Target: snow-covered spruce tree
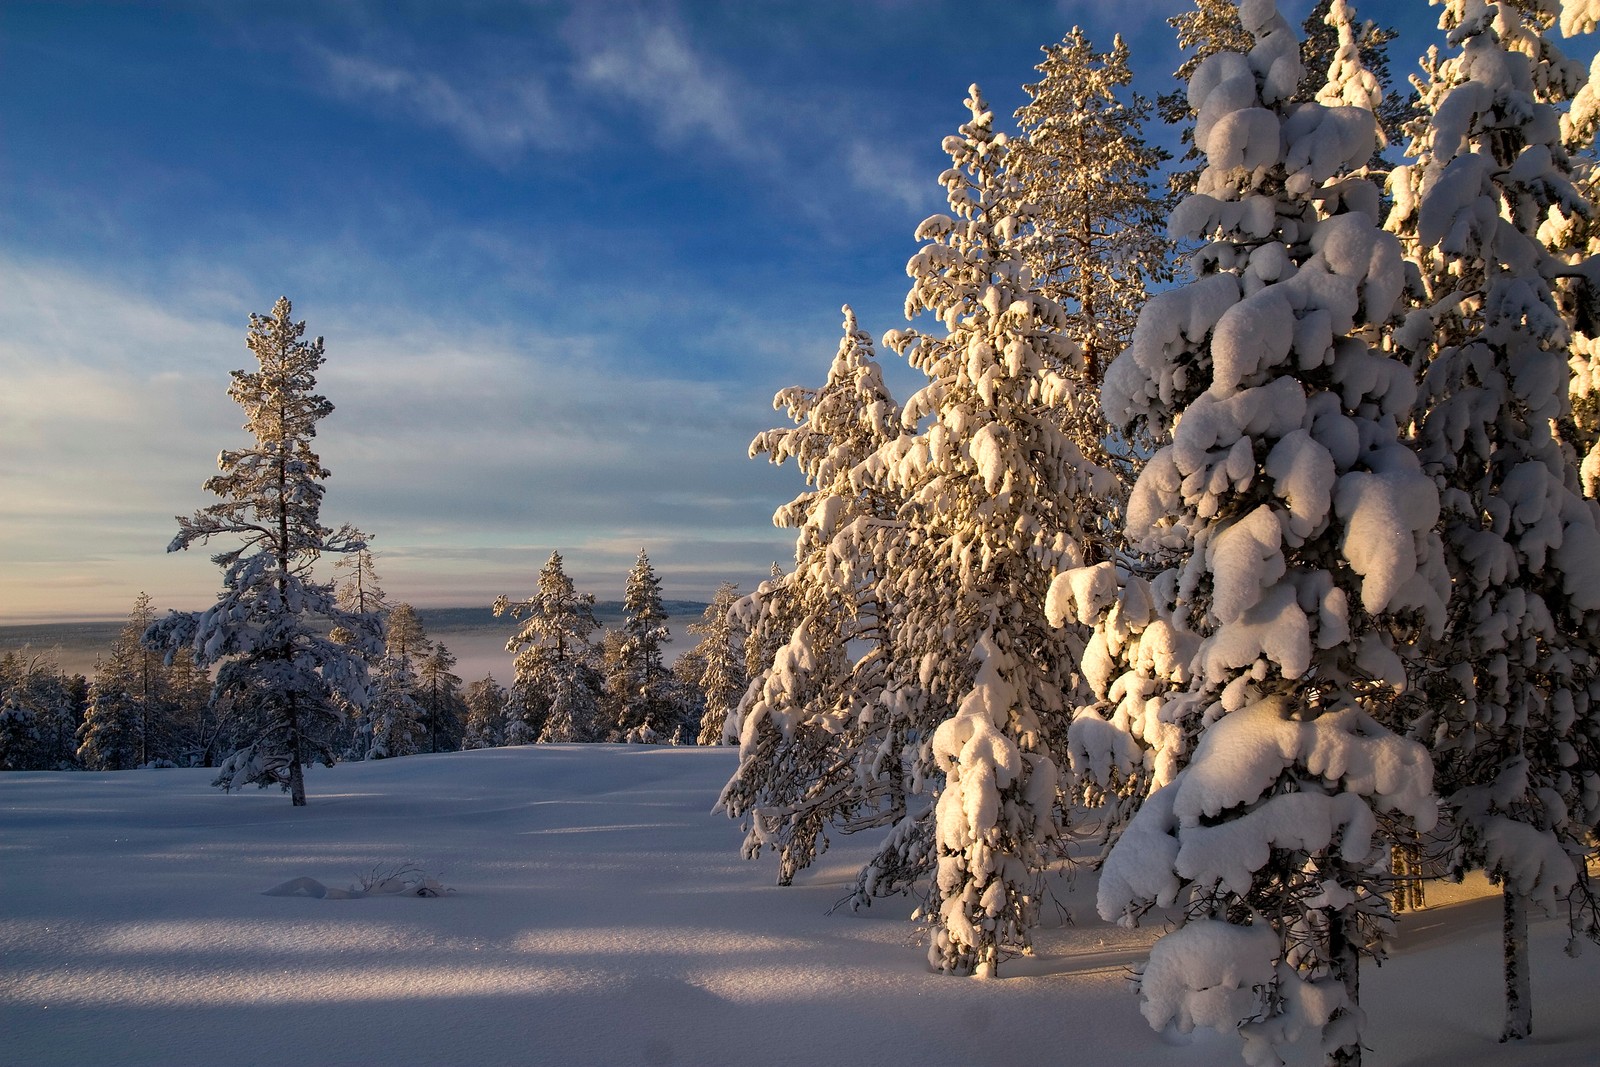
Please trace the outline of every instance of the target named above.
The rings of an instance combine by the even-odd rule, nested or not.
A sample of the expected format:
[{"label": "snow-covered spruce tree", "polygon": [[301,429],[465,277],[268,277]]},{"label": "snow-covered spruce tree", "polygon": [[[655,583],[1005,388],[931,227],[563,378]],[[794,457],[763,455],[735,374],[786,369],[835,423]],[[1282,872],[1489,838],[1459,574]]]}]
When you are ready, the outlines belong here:
[{"label": "snow-covered spruce tree", "polygon": [[933,819],[936,874],[924,917],[932,924],[930,963],[944,971],[992,977],[1004,955],[1029,949],[1047,844],[1058,836],[1056,745],[1063,744],[1071,671],[1082,642],[1044,619],[1045,595],[1052,573],[1085,563],[1080,517],[1089,494],[1109,492],[1111,476],[1088,463],[1061,430],[1051,409],[1069,401],[1070,384],[1055,370],[1077,360],[1061,307],[1040,292],[1015,242],[1023,223],[1007,167],[1009,145],[975,85],[967,102],[971,119],[943,143],[953,163],[942,175],[951,214],[933,216],[917,227],[922,249],[909,261],[908,319],[927,312],[940,328],[936,333],[915,329],[887,334],[884,341],[929,378],[902,412],[908,432],[880,448],[884,483],[904,501],[898,516],[906,528],[886,550],[884,599],[894,606],[888,704],[912,741],[911,787],[938,789]]},{"label": "snow-covered spruce tree", "polygon": [[1173,169],[1168,181],[1172,194],[1180,197],[1193,191],[1203,168],[1202,151],[1194,142],[1192,124],[1194,116],[1188,98],[1187,87],[1200,63],[1210,56],[1224,51],[1247,52],[1254,42],[1239,21],[1237,0],[1193,0],[1194,10],[1182,12],[1167,19],[1176,32],[1178,47],[1187,55],[1172,76],[1180,85],[1173,92],[1157,95],[1155,112],[1164,123],[1180,126],[1180,141],[1187,146],[1179,167]]},{"label": "snow-covered spruce tree", "polygon": [[370,698],[364,712],[368,743],[364,758],[377,759],[414,755],[427,750],[426,713],[417,699],[417,677],[412,657],[396,651],[392,648],[380,659],[372,681]]},{"label": "snow-covered spruce tree", "polygon": [[718,745],[737,742],[737,735],[728,734],[729,713],[736,708],[748,684],[744,660],[744,635],[733,612],[737,597],[735,583],[723,582],[718,588],[699,623],[688,625],[689,632],[701,638],[694,651],[695,679],[705,697],[706,707],[698,739],[700,745]]},{"label": "snow-covered spruce tree", "polygon": [[[375,654],[381,642],[378,618],[345,611],[336,604],[331,586],[314,580],[310,568],[323,553],[354,553],[364,545],[349,525],[335,531],[320,525],[320,511],[328,473],[311,447],[317,424],[334,406],[315,392],[317,370],[324,361],[322,340],[303,341],[304,323],[293,323],[291,302],[281,297],[267,316],[252,314],[246,343],[260,365],[257,371],[233,371],[229,395],[245,409],[252,445],[221,452],[218,473],[204,487],[222,500],[178,521],[179,531],[167,550],[177,551],[219,536],[238,537],[243,543],[212,556],[225,577],[218,603],[201,613],[173,613],[151,625],[143,640],[170,656],[186,653],[201,667],[219,664],[213,693],[244,723],[246,744],[225,761],[215,783],[229,790],[247,783],[282,785],[298,807],[305,804],[303,765],[314,759],[331,765],[335,756],[329,740],[339,725],[336,694],[358,708],[366,704],[367,655]],[[328,638],[328,626],[342,626],[352,634],[348,645]]]},{"label": "snow-covered spruce tree", "polygon": [[621,644],[605,686],[615,716],[614,739],[635,742],[681,743],[698,735],[699,721],[689,722],[691,700],[681,689],[675,676],[665,665],[663,647],[670,638],[661,592],[661,583],[646,553],[641,550],[624,584]]},{"label": "snow-covered spruce tree", "polygon": [[[433,648],[422,621],[409,603],[398,603],[383,613],[384,647],[382,656],[370,661],[373,680],[370,699],[366,708],[357,713],[357,758],[377,759],[415,754],[427,750],[427,714],[417,696],[418,665]],[[342,630],[329,635],[340,642],[347,639]]]},{"label": "snow-covered spruce tree", "polygon": [[506,724],[505,720],[507,701],[507,691],[495,681],[491,674],[468,685],[464,697],[466,716],[462,748],[467,749],[498,747],[504,743]]},{"label": "snow-covered spruce tree", "polygon": [[140,638],[155,618],[149,595],[140,592],[128,620],[113,643],[107,657],[98,664],[83,722],[77,732],[79,761],[89,770],[123,770],[140,766],[149,761],[147,739],[153,732],[161,731],[162,687],[160,656],[142,645]]},{"label": "snow-covered spruce tree", "polygon": [[506,723],[503,743],[514,745],[539,741],[556,742],[589,741],[604,732],[598,719],[601,679],[597,667],[597,652],[590,640],[598,625],[593,614],[594,594],[578,592],[564,568],[562,555],[555,551],[540,572],[536,594],[526,601],[514,604],[503,594],[494,604],[494,613],[524,620],[520,631],[507,642],[507,651],[515,654],[512,713]]},{"label": "snow-covered spruce tree", "polygon": [[[1128,89],[1132,79],[1126,43],[1118,35],[1110,52],[1096,52],[1081,28],[1074,27],[1059,44],[1045,47],[1040,82],[1025,86],[1031,100],[1015,113],[1022,136],[1010,144],[1009,169],[1031,211],[1018,244],[1042,291],[1066,312],[1067,333],[1083,350],[1083,376],[1096,387],[1109,360],[1126,347],[1139,309],[1149,289],[1171,280],[1170,244],[1165,238],[1163,204],[1152,192],[1152,177],[1169,155],[1145,142],[1141,129],[1150,119],[1152,104]],[[1106,429],[1093,403],[1080,403],[1086,426],[1066,426],[1085,455],[1099,454]],[[1091,389],[1080,391],[1083,398],[1093,398]]]},{"label": "snow-covered spruce tree", "polygon": [[810,488],[774,513],[774,523],[797,530],[795,570],[781,577],[781,600],[774,600],[764,621],[781,624],[760,635],[770,640],[751,678],[740,716],[741,765],[722,793],[718,809],[745,820],[747,859],[769,848],[779,853],[779,884],[787,884],[827,846],[830,827],[852,833],[904,815],[903,739],[892,742],[892,718],[878,709],[885,676],[886,639],[881,591],[884,538],[899,528],[898,501],[869,468],[885,443],[902,435],[899,409],[888,392],[868,334],[847,305],[841,341],[822,389],[788,388],[775,395],[774,407],[785,409],[795,426],[764,431],[751,443],[751,456],[766,454],[775,464],[793,459]]},{"label": "snow-covered spruce tree", "polygon": [[[1239,18],[1256,43],[1248,55],[1220,52],[1197,67],[1189,89],[1197,143],[1208,158],[1196,190],[1173,215],[1174,234],[1210,241],[1198,253],[1199,279],[1146,305],[1130,348],[1108,371],[1103,401],[1114,422],[1144,420],[1172,439],[1144,468],[1130,498],[1127,533],[1134,544],[1177,551],[1183,563],[1155,580],[1154,610],[1174,611],[1171,627],[1197,636],[1182,695],[1162,702],[1159,714],[1177,729],[1172,780],[1147,798],[1110,851],[1101,874],[1098,907],[1105,919],[1133,922],[1148,908],[1180,904],[1188,921],[1156,942],[1140,981],[1144,1017],[1157,1029],[1208,1026],[1241,1034],[1250,1064],[1279,1064],[1277,1049],[1307,1033],[1317,1035],[1330,1064],[1360,1060],[1359,958],[1382,951],[1388,919],[1385,825],[1395,821],[1428,830],[1438,815],[1427,751],[1383,725],[1390,703],[1407,680],[1401,654],[1419,631],[1442,629],[1447,585],[1437,533],[1438,495],[1401,433],[1416,394],[1409,370],[1374,346],[1398,306],[1405,276],[1399,243],[1378,227],[1378,189],[1357,176],[1375,147],[1376,121],[1368,108],[1292,102],[1302,79],[1298,40],[1271,0],[1245,0]],[[1093,606],[1096,576],[1081,571],[1060,581]],[[1349,98],[1344,85],[1323,95]]]},{"label": "snow-covered spruce tree", "polygon": [[1416,729],[1432,745],[1450,820],[1460,834],[1459,865],[1484,869],[1504,890],[1506,1013],[1502,1039],[1525,1038],[1532,1030],[1527,931],[1529,903],[1550,911],[1571,896],[1575,921],[1600,936],[1585,875],[1600,807],[1600,508],[1583,496],[1575,452],[1568,441],[1570,330],[1552,290],[1553,279],[1587,270],[1542,245],[1539,231],[1554,218],[1588,217],[1594,210],[1576,188],[1555,105],[1579,92],[1585,74],[1547,39],[1557,5],[1446,0],[1442,21],[1453,51],[1433,61],[1409,152],[1417,162],[1395,172],[1393,228],[1412,242],[1423,299],[1396,338],[1424,370],[1416,440],[1426,469],[1439,483],[1448,566],[1455,590],[1446,637],[1432,648],[1436,669],[1425,678],[1430,714]]},{"label": "snow-covered spruce tree", "polygon": [[461,749],[464,733],[466,709],[461,692],[461,678],[452,672],[458,659],[444,644],[435,642],[417,666],[417,699],[424,711],[428,737],[428,752],[455,751]]},{"label": "snow-covered spruce tree", "polygon": [[0,770],[63,770],[76,768],[77,733],[88,699],[89,685],[82,675],[68,676],[60,671],[49,657],[26,648],[0,653]]}]

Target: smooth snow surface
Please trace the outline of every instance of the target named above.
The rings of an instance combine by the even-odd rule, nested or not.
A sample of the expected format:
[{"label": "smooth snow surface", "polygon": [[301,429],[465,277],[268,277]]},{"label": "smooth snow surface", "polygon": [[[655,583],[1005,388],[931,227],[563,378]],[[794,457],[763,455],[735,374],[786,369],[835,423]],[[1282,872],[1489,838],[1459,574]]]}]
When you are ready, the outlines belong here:
[{"label": "smooth snow surface", "polygon": [[[1149,1030],[1123,980],[1155,931],[1111,927],[1094,918],[1092,876],[1055,889],[1081,925],[1060,926],[1051,907],[1034,958],[1003,963],[999,982],[931,974],[907,920],[912,902],[896,897],[859,914],[827,911],[849,892],[868,843],[842,839],[789,889],[772,886],[773,862],[741,862],[737,823],[708,813],[737,756],[733,749],[539,745],[312,769],[303,810],[276,790],[221,794],[207,770],[0,774],[0,1064],[10,1067],[329,1065],[854,1065],[1228,1065],[1240,1063],[1237,1039],[1200,1030],[1180,1046]],[[1568,960],[1557,923],[1535,922],[1535,1038],[1517,1047],[1499,1045],[1498,899],[1469,899],[1403,917],[1399,956],[1363,974],[1363,1005],[1372,1019],[1367,1067],[1576,1067],[1600,1062],[1599,948]],[[340,888],[408,859],[453,891],[440,898],[380,894],[354,900],[266,894],[296,878]]]}]

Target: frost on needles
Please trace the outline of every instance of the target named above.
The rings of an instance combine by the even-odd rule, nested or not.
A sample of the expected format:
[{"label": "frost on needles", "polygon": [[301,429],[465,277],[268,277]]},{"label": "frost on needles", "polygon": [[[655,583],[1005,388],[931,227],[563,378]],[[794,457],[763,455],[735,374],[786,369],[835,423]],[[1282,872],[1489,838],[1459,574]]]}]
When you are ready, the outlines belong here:
[{"label": "frost on needles", "polygon": [[[1395,171],[1392,228],[1412,246],[1418,301],[1395,340],[1424,369],[1417,446],[1443,501],[1444,556],[1456,591],[1444,637],[1428,646],[1429,668],[1422,677],[1427,710],[1414,732],[1432,746],[1449,819],[1459,836],[1453,865],[1484,870],[1502,885],[1505,915],[1506,1040],[1529,1036],[1533,1028],[1527,940],[1528,908],[1571,910],[1575,931],[1596,936],[1596,905],[1586,870],[1600,809],[1600,768],[1600,506],[1584,496],[1569,385],[1587,381],[1597,269],[1585,228],[1595,209],[1567,143],[1593,145],[1594,103],[1582,66],[1564,57],[1548,38],[1555,8],[1451,0],[1442,6],[1451,49],[1428,65],[1423,99],[1429,121],[1414,123],[1409,153],[1416,162]],[[1595,4],[1565,4],[1563,29],[1593,29]],[[1563,123],[1556,104],[1574,101]]]},{"label": "frost on needles", "polygon": [[[317,423],[333,411],[333,404],[315,392],[317,370],[324,360],[322,339],[303,341],[305,324],[293,322],[290,300],[281,297],[267,316],[252,314],[246,343],[259,364],[257,371],[233,371],[229,395],[244,409],[253,444],[220,453],[218,473],[204,487],[222,500],[183,519],[168,551],[178,551],[224,536],[241,542],[212,556],[225,580],[216,605],[200,613],[172,613],[148,627],[143,641],[172,657],[184,653],[202,668],[218,663],[213,700],[242,722],[251,741],[224,760],[215,783],[227,790],[249,784],[282,786],[297,807],[306,804],[303,767],[313,759],[330,766],[336,757],[333,741],[341,725],[341,704],[361,709],[367,702],[367,663],[383,650],[381,621],[375,613],[350,612],[339,606],[331,583],[317,582],[310,569],[323,553],[356,553],[365,545],[352,526],[331,530],[319,521],[325,481],[329,474],[311,448]],[[342,627],[349,636],[344,644],[329,637],[331,627]]]},{"label": "frost on needles", "polygon": [[[1132,492],[1126,522],[1131,544],[1168,560],[1166,570],[1121,598],[1105,577],[1068,572],[1056,581],[1055,615],[1098,625],[1087,665],[1102,701],[1076,729],[1087,764],[1155,789],[1108,853],[1098,903],[1104,918],[1134,921],[1148,908],[1182,905],[1187,921],[1158,941],[1140,981],[1145,1015],[1156,1029],[1211,1026],[1243,1036],[1248,1063],[1279,1063],[1276,1048],[1314,1031],[1334,1063],[1360,1060],[1359,957],[1381,953],[1389,925],[1382,823],[1400,818],[1425,831],[1437,818],[1428,752],[1383,721],[1406,680],[1400,653],[1414,634],[1442,630],[1447,583],[1437,534],[1438,494],[1402,434],[1416,394],[1410,370],[1375,346],[1400,304],[1405,275],[1399,242],[1380,228],[1378,189],[1361,172],[1376,148],[1375,87],[1349,46],[1338,51],[1331,84],[1313,101],[1294,103],[1303,78],[1298,37],[1269,0],[1245,2],[1239,18],[1255,42],[1248,54],[1218,52],[1195,68],[1188,94],[1206,167],[1171,221],[1176,234],[1206,242],[1197,255],[1201,277],[1146,304],[1129,350],[1110,366],[1102,400],[1112,424],[1141,423],[1166,445],[1147,463]],[[1111,651],[1127,651],[1132,636],[1140,647],[1119,672]],[[1349,9],[1335,2],[1343,42],[1349,44]],[[1128,707],[1130,689],[1156,700]]]}]

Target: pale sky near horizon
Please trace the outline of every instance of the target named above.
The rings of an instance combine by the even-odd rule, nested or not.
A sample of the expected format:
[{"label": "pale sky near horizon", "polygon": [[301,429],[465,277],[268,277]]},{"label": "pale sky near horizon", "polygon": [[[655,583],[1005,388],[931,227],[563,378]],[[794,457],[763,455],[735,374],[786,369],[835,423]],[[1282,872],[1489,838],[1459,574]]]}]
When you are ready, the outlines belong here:
[{"label": "pale sky near horizon", "polygon": [[[614,600],[638,551],[648,550],[670,599],[706,599],[723,579],[747,590],[792,554],[792,534],[771,526],[771,511],[804,488],[796,471],[745,458],[752,435],[784,421],[769,400],[784,385],[820,385],[839,339],[841,304],[852,303],[874,337],[900,325],[915,225],[942,207],[940,140],[965,120],[965,87],[980,82],[1004,129],[1043,47],[1080,23],[1101,49],[1123,32],[1145,94],[1167,91],[1178,55],[1166,21],[1186,0],[957,3],[952,0],[680,0],[676,2],[6,2],[0,24],[0,622],[125,615],[141,589],[161,607],[204,607],[219,585],[206,548],[166,556],[174,519],[215,501],[201,489],[221,449],[245,444],[241,412],[227,397],[228,371],[248,365],[246,321],[284,293],[328,349],[319,387],[337,409],[321,426],[317,447],[331,474],[322,518],[367,529],[390,597],[426,606],[526,597],[551,550],[560,550],[580,587]],[[1396,76],[1412,72],[1417,48],[1391,48]],[[1408,0],[1407,24],[1431,25],[1434,11]],[[882,349],[893,383],[914,382]],[[1312,3],[1283,3],[1297,25]]]}]

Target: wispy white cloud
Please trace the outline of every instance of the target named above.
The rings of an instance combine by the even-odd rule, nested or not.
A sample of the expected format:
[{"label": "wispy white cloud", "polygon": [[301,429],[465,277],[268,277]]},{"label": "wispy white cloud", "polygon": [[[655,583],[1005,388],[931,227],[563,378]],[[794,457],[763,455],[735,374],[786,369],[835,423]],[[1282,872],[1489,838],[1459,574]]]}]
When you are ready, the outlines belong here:
[{"label": "wispy white cloud", "polygon": [[897,152],[880,143],[861,140],[851,143],[845,148],[844,164],[851,181],[859,190],[891,201],[912,212],[930,209],[942,202],[941,191],[933,175],[918,167],[908,154]]},{"label": "wispy white cloud", "polygon": [[695,47],[682,24],[664,11],[605,4],[579,5],[565,33],[574,53],[575,73],[581,82],[637,110],[651,121],[662,139],[676,145],[707,137],[731,155],[746,159],[770,156],[772,148],[752,124],[749,109],[757,96],[756,88]]},{"label": "wispy white cloud", "polygon": [[[658,567],[675,596],[708,595],[722,579],[752,581],[786,553],[787,536],[768,525],[771,509],[794,491],[787,478],[743,457],[748,437],[772,420],[763,390],[619,367],[601,338],[522,323],[486,328],[400,308],[357,315],[305,302],[295,310],[329,346],[318,388],[336,404],[316,443],[332,473],[324,518],[334,524],[350,520],[373,532],[390,593],[419,602],[486,602],[538,568],[551,549],[562,549],[573,572],[603,586],[619,580],[640,545],[660,546]],[[0,577],[0,615],[120,614],[142,588],[165,604],[206,602],[217,579],[204,549],[167,558],[162,551],[176,529],[171,518],[212,502],[200,487],[221,448],[242,443],[241,414],[226,396],[227,372],[246,363],[243,313],[232,323],[169,293],[153,296],[98,276],[0,254],[0,289],[22,299],[0,302],[0,490],[0,540],[8,563]],[[633,545],[619,566],[619,543]]]},{"label": "wispy white cloud", "polygon": [[560,123],[549,85],[530,67],[496,78],[475,77],[471,72],[456,72],[451,76],[422,68],[412,61],[403,65],[313,44],[307,48],[320,66],[331,92],[346,100],[360,102],[371,101],[453,136],[477,154],[497,162],[509,161],[527,150],[541,146],[568,148],[573,131]]}]

